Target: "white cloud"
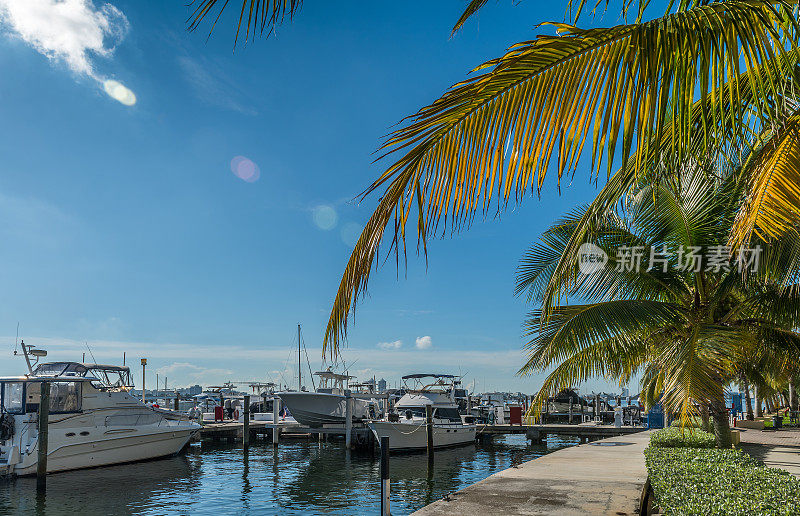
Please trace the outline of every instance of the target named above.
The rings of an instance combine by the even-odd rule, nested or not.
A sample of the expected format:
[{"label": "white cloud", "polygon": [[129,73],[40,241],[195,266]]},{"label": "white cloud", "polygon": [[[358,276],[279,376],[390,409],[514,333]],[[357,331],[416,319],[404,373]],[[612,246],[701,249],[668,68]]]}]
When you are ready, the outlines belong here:
[{"label": "white cloud", "polygon": [[432,338],[429,336],[424,336],[420,337],[417,337],[415,343],[416,348],[424,350],[425,349],[429,349],[432,345]]},{"label": "white cloud", "polygon": [[89,0],[0,0],[0,21],[16,36],[51,60],[65,63],[73,72],[90,77],[99,83],[112,98],[126,105],[134,105],[136,98],[132,91],[120,83],[98,75],[95,71],[92,60],[96,56],[109,57],[130,28],[127,19],[119,9],[110,4],[103,4],[99,9]]},{"label": "white cloud", "polygon": [[387,342],[382,342],[378,343],[378,347],[385,350],[400,349],[402,346],[402,341],[400,340],[395,340],[397,341]]}]

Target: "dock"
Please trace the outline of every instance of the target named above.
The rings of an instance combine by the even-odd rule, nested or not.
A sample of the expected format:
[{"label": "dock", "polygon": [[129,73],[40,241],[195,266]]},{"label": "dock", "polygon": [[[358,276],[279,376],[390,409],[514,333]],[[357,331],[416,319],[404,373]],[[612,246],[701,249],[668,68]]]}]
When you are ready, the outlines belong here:
[{"label": "dock", "polygon": [[649,432],[640,432],[562,449],[492,475],[483,480],[449,495],[415,512],[414,516],[436,516],[474,514],[543,515],[586,514],[632,515],[638,514],[641,493],[647,477],[643,452],[649,441]]},{"label": "dock", "polygon": [[540,442],[546,439],[548,435],[552,435],[572,437],[580,437],[582,442],[590,442],[595,440],[632,434],[646,430],[645,426],[620,426],[601,424],[549,424],[511,425],[507,424],[499,425],[479,425],[476,433],[478,437],[485,436],[509,434],[525,434],[528,439],[534,442]]},{"label": "dock", "polygon": [[[326,440],[330,437],[345,437],[345,425],[328,425],[318,428],[313,428],[297,423],[290,423],[282,422],[277,425],[280,439],[311,439],[316,438]],[[197,438],[201,440],[236,442],[243,440],[244,426],[243,422],[235,421],[224,421],[222,422],[204,422]],[[374,446],[374,439],[372,433],[366,425],[360,424],[354,424],[351,433],[352,448],[370,448]],[[250,439],[251,443],[259,438],[272,439],[272,435],[276,425],[268,421],[251,420],[249,424]]]},{"label": "dock", "polygon": [[[525,425],[497,424],[477,424],[476,439],[485,439],[500,435],[523,434],[534,443],[541,443],[550,435],[580,438],[583,443],[605,438],[629,435],[647,430],[642,426],[624,426],[585,424],[539,424]],[[343,437],[346,432],[345,425],[328,425],[318,428],[313,428],[296,423],[278,423],[281,438],[314,438]],[[242,441],[244,429],[243,423],[236,421],[224,421],[222,422],[205,422],[199,434],[199,439],[218,441]],[[351,433],[351,441],[355,447],[370,447],[375,445],[372,433],[364,423],[353,423]],[[274,426],[273,422],[251,420],[249,426],[250,436],[253,441],[260,436],[271,438]]]}]

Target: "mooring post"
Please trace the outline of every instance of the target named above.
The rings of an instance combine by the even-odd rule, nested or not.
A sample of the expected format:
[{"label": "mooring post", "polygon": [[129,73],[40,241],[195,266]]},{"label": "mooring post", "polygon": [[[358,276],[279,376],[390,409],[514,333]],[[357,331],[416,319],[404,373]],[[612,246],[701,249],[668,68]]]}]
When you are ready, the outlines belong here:
[{"label": "mooring post", "polygon": [[434,457],[433,427],[433,420],[432,416],[433,412],[433,408],[432,405],[426,405],[426,419],[427,441],[427,454],[429,466],[433,463]]},{"label": "mooring post", "polygon": [[390,496],[389,458],[389,436],[382,436],[380,439],[381,463],[380,469],[381,471],[381,516],[390,516],[390,504],[389,500]]},{"label": "mooring post", "polygon": [[249,447],[250,423],[250,395],[244,395],[243,420],[243,448],[246,449]]},{"label": "mooring post", "polygon": [[179,410],[179,402],[180,398],[179,394],[176,389],[174,403],[174,408],[175,412],[178,412]]},{"label": "mooring post", "polygon": [[570,425],[571,424],[573,423],[573,399],[574,398],[570,397],[569,402],[569,417],[568,421]]},{"label": "mooring post", "polygon": [[279,428],[279,415],[281,402],[280,398],[276,397],[273,400],[273,421],[272,438],[273,446],[278,447],[280,429]]},{"label": "mooring post", "polygon": [[345,445],[347,450],[351,450],[352,434],[352,423],[353,401],[351,392],[350,388],[345,391],[345,419],[346,423],[345,430]]},{"label": "mooring post", "polygon": [[37,470],[37,491],[45,492],[46,488],[48,442],[49,408],[50,406],[50,383],[44,380],[40,385],[40,398],[38,418],[38,435],[37,439],[38,447]]}]

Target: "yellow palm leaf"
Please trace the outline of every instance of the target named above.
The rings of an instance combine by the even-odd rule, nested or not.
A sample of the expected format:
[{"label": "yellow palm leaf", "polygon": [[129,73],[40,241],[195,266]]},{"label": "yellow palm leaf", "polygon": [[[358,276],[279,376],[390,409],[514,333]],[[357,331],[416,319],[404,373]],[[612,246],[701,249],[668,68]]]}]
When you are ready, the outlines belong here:
[{"label": "yellow palm leaf", "polygon": [[743,166],[743,173],[748,180],[748,192],[746,201],[739,213],[731,234],[731,245],[738,246],[749,241],[753,233],[765,240],[773,239],[784,235],[790,231],[797,231],[800,221],[800,116],[794,116],[789,119],[763,142],[760,148],[749,157]]}]

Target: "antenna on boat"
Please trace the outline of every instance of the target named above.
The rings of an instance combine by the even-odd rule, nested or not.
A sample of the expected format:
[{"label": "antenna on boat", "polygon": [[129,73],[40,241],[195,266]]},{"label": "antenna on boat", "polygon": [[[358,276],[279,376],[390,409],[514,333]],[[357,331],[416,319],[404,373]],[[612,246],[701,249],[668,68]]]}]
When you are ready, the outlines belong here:
[{"label": "antenna on boat", "polygon": [[17,324],[17,325],[15,341],[14,355],[17,355],[18,342],[19,338],[19,320]]},{"label": "antenna on boat", "polygon": [[91,356],[94,363],[97,364],[97,362],[89,346],[88,345],[88,341],[85,341],[85,345],[90,353]]}]

